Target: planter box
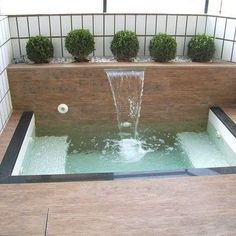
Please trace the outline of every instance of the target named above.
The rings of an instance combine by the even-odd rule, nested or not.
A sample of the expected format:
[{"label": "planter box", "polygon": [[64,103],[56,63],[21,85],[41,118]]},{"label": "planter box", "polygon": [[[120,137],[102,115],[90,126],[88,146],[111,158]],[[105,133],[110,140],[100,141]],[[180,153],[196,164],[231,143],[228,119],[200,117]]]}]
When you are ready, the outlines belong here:
[{"label": "planter box", "polygon": [[[187,123],[191,124],[193,122],[206,123],[208,114],[209,107],[214,106],[231,106],[236,104],[236,65],[228,63],[190,63],[186,64],[168,63],[112,63],[90,64],[86,63],[78,64],[70,64],[14,65],[8,66],[8,75],[13,105],[13,109],[22,111],[31,110],[35,112],[37,124],[54,124],[59,123],[75,125],[73,124],[100,122],[105,122],[109,121],[116,122],[116,113],[109,84],[104,69],[121,68],[145,68],[145,77],[143,99],[140,122],[177,123]],[[66,103],[69,107],[69,112],[64,115],[57,113],[57,106],[62,103]]]}]

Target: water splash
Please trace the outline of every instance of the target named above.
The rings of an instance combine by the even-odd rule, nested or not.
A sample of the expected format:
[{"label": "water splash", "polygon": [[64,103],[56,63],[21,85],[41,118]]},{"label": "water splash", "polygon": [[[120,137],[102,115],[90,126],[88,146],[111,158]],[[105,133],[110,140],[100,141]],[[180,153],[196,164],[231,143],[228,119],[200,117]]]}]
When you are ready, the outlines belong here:
[{"label": "water splash", "polygon": [[132,138],[136,139],[139,120],[141,109],[142,97],[143,93],[144,77],[144,70],[135,69],[129,70],[118,69],[114,70],[112,69],[110,70],[105,70],[108,78],[112,93],[114,102],[116,108],[118,125],[119,131],[120,131],[121,139],[125,139]]},{"label": "water splash", "polygon": [[135,69],[131,70],[125,70],[118,69],[114,70],[105,70],[108,78],[112,93],[114,102],[116,108],[118,125],[119,130],[121,139],[118,143],[119,149],[118,153],[121,160],[130,162],[134,162],[139,160],[147,153],[142,147],[141,142],[137,140],[137,133],[139,120],[140,116],[142,99],[144,82],[144,70],[139,70]]}]

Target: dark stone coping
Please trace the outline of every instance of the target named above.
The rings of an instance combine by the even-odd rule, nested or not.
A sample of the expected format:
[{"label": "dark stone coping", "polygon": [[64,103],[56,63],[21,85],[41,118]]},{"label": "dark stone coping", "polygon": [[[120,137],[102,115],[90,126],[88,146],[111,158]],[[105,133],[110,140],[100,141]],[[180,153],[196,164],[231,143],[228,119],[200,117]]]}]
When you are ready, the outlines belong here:
[{"label": "dark stone coping", "polygon": [[[206,168],[196,168],[184,169],[169,171],[156,171],[134,172],[120,172],[98,173],[72,174],[64,174],[42,175],[29,175],[13,176],[11,175],[27,131],[28,127],[33,116],[33,111],[29,111],[23,113],[12,138],[0,166],[0,184],[23,183],[55,182],[87,181],[101,181],[121,179],[138,178],[156,178],[192,176],[208,176],[226,174],[236,174],[236,166],[228,167]],[[217,107],[212,107],[211,110],[223,123],[236,138],[236,125],[227,115],[221,108]]]},{"label": "dark stone coping", "polygon": [[212,107],[211,110],[218,118],[226,127],[232,134],[236,139],[236,125],[226,113],[219,107]]}]

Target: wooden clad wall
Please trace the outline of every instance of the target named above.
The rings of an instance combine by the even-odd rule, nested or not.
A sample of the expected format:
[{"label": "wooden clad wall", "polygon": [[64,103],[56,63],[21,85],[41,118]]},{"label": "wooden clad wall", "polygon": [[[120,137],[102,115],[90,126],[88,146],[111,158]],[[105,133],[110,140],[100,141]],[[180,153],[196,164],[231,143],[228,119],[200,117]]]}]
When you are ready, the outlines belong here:
[{"label": "wooden clad wall", "polygon": [[[209,106],[231,106],[236,104],[236,65],[230,64],[211,63],[202,64],[198,63],[184,64],[171,63],[167,64],[149,63],[144,64],[140,63],[105,63],[100,64],[35,65],[11,65],[8,69],[8,74],[13,106],[14,110],[34,110],[37,122],[41,124],[46,124],[60,122],[66,124],[115,121],[116,115],[111,92],[107,78],[104,69],[110,68],[135,68],[137,67],[145,69],[145,77],[143,99],[141,114],[141,122],[158,122],[162,123],[185,122],[203,122],[207,120]],[[66,103],[69,107],[69,112],[64,115],[57,113],[57,106],[61,103]]]}]

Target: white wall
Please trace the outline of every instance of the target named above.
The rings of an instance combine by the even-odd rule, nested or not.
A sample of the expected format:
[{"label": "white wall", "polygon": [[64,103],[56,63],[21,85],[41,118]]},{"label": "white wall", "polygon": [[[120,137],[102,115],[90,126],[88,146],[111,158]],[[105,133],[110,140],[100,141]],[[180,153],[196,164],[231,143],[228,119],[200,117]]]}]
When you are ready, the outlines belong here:
[{"label": "white wall", "polygon": [[116,13],[172,13],[179,14],[177,13],[192,14],[200,14],[204,13],[205,1],[206,0],[118,0],[107,0],[107,12]]},{"label": "white wall", "polygon": [[10,36],[9,32],[8,19],[6,16],[0,16],[0,133],[2,132],[4,127],[10,116],[12,110],[12,106],[11,101],[9,88],[7,75],[6,68],[9,63],[10,63],[12,55],[11,56],[12,51],[11,46]]},{"label": "white wall", "polygon": [[223,0],[222,2],[221,15],[236,17],[236,1],[234,0]]},{"label": "white wall", "polygon": [[[103,0],[42,0],[38,1],[32,0],[0,0],[0,3],[2,14],[9,15],[16,14],[14,15],[27,14],[40,14],[81,13],[102,13],[103,9]],[[107,0],[107,12],[110,13],[172,13],[179,14],[177,13],[190,14],[200,14],[204,13],[205,0],[118,0]],[[236,0],[209,0],[209,4],[208,13],[213,14],[236,17]]]},{"label": "white wall", "polygon": [[234,0],[210,0],[209,3],[208,13],[210,14],[214,14],[218,15],[227,16],[236,17],[236,1]]},{"label": "white wall", "polygon": [[98,13],[102,13],[103,9],[103,0],[19,0],[1,0],[2,12],[7,15],[18,14],[52,14],[57,13],[55,14],[66,13],[90,13],[94,12]]},{"label": "white wall", "polygon": [[[8,15],[13,14],[42,14],[57,13],[55,14],[64,13],[102,13],[103,9],[103,0],[42,0],[38,1],[34,0],[0,0],[2,7],[4,13]],[[190,14],[193,13],[202,14],[204,11],[205,0],[140,0],[107,0],[107,12],[112,13],[154,13],[186,13]]]}]

